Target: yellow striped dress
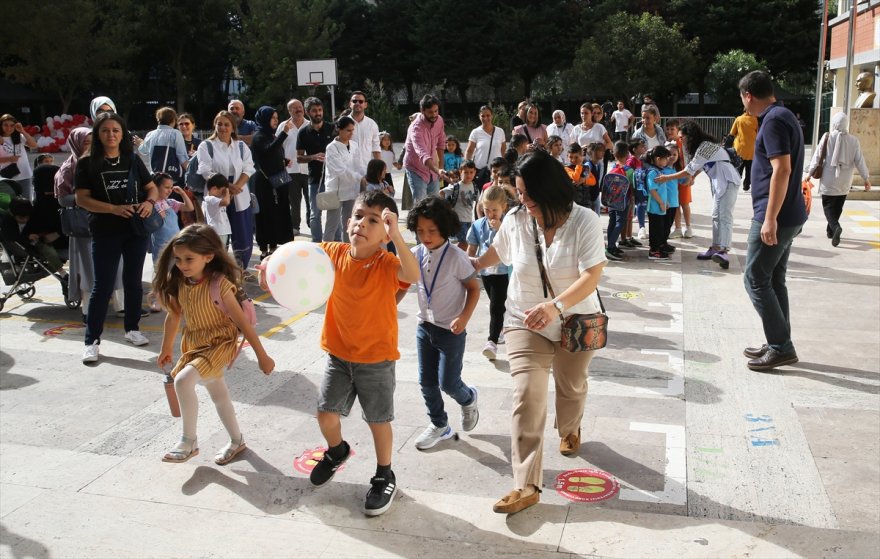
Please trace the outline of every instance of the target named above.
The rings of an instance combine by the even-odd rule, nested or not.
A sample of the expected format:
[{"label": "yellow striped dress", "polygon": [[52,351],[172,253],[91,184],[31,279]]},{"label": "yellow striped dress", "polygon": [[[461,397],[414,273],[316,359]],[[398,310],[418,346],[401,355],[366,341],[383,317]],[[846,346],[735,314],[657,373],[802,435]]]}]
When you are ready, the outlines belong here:
[{"label": "yellow striped dress", "polygon": [[[170,375],[174,376],[187,365],[193,365],[198,371],[201,379],[221,378],[237,347],[238,329],[227,315],[214,305],[210,297],[210,277],[206,275],[200,283],[193,285],[185,282],[177,294],[185,323],[183,328],[181,348],[182,354]],[[223,277],[220,281],[220,291],[221,298],[230,291],[235,289],[234,283]]]}]

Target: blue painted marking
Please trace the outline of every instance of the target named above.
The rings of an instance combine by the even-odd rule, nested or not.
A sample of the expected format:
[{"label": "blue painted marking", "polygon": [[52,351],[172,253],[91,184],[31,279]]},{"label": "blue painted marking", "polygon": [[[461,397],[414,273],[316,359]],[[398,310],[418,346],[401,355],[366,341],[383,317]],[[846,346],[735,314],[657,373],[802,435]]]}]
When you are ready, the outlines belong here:
[{"label": "blue painted marking", "polygon": [[752,439],[751,442],[752,446],[771,446],[779,444],[778,439],[767,440],[765,439]]},{"label": "blue painted marking", "polygon": [[745,419],[750,422],[773,422],[772,417],[767,415],[755,416],[751,414],[746,414]]},{"label": "blue painted marking", "polygon": [[752,429],[748,431],[750,432],[757,432],[769,430],[773,430],[776,428],[773,426],[769,426],[771,427],[767,427]]}]

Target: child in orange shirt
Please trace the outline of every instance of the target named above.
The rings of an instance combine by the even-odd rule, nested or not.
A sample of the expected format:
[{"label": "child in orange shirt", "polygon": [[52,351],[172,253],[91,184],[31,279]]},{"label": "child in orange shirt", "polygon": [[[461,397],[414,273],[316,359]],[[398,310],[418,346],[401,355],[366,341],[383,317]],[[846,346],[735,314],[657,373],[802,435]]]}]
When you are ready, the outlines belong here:
[{"label": "child in orange shirt", "polygon": [[[326,308],[320,346],[328,353],[324,377],[319,391],[317,420],[329,448],[310,474],[311,484],[320,487],[329,482],[351,454],[351,448],[342,436],[340,415],[348,415],[357,396],[373,437],[377,455],[377,470],[365,499],[364,514],[375,517],[388,510],[397,491],[396,479],[391,467],[393,444],[393,396],[395,384],[395,361],[399,359],[396,293],[400,282],[415,283],[420,278],[419,265],[411,251],[403,250],[396,256],[384,250],[381,245],[390,241],[400,248],[406,246],[398,227],[397,207],[393,199],[379,190],[362,192],[356,200],[347,227],[350,243],[325,242],[319,245],[330,257],[335,269],[335,281]],[[263,271],[268,262],[261,264],[261,285],[267,290]]]},{"label": "child in orange shirt", "polygon": [[565,168],[574,185],[575,191],[574,202],[581,206],[592,209],[593,205],[591,199],[590,189],[596,185],[596,179],[590,171],[588,166],[584,165],[584,156],[583,149],[578,143],[571,143],[567,150],[570,163]]}]

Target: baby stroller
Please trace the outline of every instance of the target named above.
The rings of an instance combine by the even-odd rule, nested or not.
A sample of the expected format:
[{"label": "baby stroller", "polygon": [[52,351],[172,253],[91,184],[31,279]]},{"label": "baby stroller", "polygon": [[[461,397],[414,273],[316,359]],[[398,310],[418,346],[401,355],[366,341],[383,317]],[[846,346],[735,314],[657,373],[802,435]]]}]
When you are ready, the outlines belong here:
[{"label": "baby stroller", "polygon": [[[0,292],[0,311],[1,313],[6,301],[14,295],[18,295],[22,299],[30,299],[36,294],[36,288],[34,283],[50,275],[56,278],[61,284],[66,306],[71,309],[77,309],[81,304],[81,300],[70,300],[68,291],[66,278],[51,269],[33,249],[13,240],[7,240],[0,232],[0,274],[5,285],[10,287],[6,292]],[[5,212],[11,199],[19,193],[17,186],[13,181],[3,180],[0,184],[0,212]]]}]

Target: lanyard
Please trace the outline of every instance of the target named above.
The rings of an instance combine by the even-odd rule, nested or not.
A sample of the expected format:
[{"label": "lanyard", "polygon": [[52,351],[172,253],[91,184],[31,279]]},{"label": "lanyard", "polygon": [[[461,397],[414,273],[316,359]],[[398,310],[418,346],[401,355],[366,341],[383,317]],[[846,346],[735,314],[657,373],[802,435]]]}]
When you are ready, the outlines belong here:
[{"label": "lanyard", "polygon": [[429,288],[425,280],[423,264],[424,256],[424,251],[420,249],[420,272],[422,284],[424,285],[428,306],[431,304],[431,298],[439,272],[447,251],[448,251],[450,245],[448,241],[442,253],[439,261],[435,269],[431,284]]}]

